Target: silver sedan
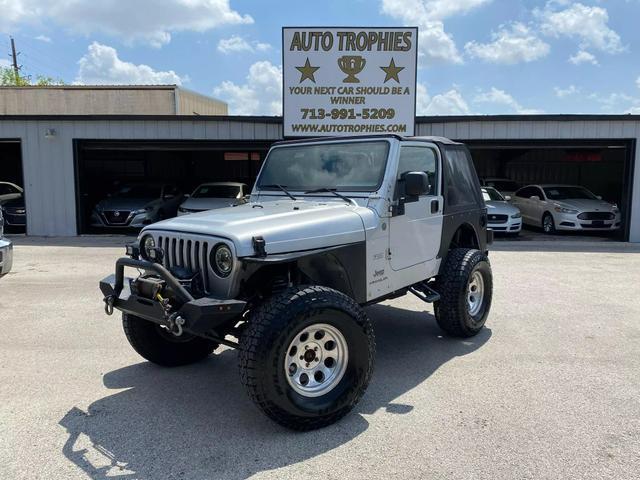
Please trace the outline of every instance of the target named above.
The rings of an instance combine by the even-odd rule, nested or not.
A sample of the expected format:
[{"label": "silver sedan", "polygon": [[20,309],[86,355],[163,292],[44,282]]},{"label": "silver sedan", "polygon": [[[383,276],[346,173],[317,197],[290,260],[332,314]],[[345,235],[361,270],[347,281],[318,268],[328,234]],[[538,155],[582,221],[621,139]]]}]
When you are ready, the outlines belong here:
[{"label": "silver sedan", "polygon": [[608,231],[620,229],[621,223],[621,214],[617,205],[603,200],[582,186],[547,184],[542,185],[529,185],[517,191],[511,202],[522,211],[523,220],[525,224],[542,227],[545,233],[553,233],[557,230],[574,231]]}]

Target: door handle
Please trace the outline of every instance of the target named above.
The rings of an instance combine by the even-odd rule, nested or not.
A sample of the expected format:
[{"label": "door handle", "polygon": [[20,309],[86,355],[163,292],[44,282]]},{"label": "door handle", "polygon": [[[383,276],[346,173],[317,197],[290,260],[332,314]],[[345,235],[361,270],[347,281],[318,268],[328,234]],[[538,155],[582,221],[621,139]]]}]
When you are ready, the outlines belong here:
[{"label": "door handle", "polygon": [[431,213],[433,214],[438,213],[439,209],[439,200],[437,199],[432,199],[430,205]]}]

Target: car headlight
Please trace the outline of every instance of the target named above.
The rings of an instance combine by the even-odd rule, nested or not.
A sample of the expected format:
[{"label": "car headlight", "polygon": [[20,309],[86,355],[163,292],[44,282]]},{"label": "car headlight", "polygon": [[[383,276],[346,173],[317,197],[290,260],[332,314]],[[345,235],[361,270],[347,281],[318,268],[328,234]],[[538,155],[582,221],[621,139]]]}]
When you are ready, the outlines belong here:
[{"label": "car headlight", "polygon": [[134,215],[144,214],[149,212],[152,211],[152,207],[144,207],[146,208],[134,210],[132,213]]},{"label": "car headlight", "polygon": [[555,211],[560,213],[571,214],[577,214],[579,210],[571,209],[559,206],[555,206]]},{"label": "car headlight", "polygon": [[230,249],[227,245],[220,243],[213,249],[210,260],[213,268],[216,274],[221,277],[227,277],[231,273],[233,266],[233,255]]},{"label": "car headlight", "polygon": [[150,255],[151,249],[155,248],[155,242],[152,236],[151,235],[147,235],[142,238],[141,245],[141,252],[143,256],[146,260],[150,260]]},{"label": "car headlight", "polygon": [[521,218],[521,212],[518,212],[511,215],[512,220],[513,219],[516,219]]}]

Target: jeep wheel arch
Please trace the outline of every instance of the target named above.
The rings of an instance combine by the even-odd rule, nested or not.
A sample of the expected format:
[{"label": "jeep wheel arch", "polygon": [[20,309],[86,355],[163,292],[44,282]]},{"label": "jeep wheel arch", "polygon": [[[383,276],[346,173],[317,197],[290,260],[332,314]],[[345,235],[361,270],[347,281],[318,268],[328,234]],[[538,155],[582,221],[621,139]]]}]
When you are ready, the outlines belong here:
[{"label": "jeep wheel arch", "polygon": [[334,289],[350,297],[358,303],[366,303],[366,272],[360,267],[366,263],[366,246],[365,242],[304,252],[296,252],[280,255],[273,255],[262,258],[245,259],[250,267],[247,277],[242,283],[242,291],[247,297],[266,287],[270,288],[277,284],[273,279],[281,279],[297,285],[306,284],[318,285]]},{"label": "jeep wheel arch", "polygon": [[480,216],[478,211],[473,211],[462,215],[466,218],[460,218],[460,215],[450,215],[444,217],[441,242],[439,254],[439,258],[445,258],[447,254],[451,249],[458,248],[468,248],[477,249],[483,251],[486,247],[486,242],[482,240],[478,233],[480,229]]}]

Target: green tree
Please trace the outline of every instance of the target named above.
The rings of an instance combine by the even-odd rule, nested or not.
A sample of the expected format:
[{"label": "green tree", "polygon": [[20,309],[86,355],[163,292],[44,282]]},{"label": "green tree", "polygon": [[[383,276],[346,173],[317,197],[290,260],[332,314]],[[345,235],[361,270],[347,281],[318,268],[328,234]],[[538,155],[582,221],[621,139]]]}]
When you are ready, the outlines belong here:
[{"label": "green tree", "polygon": [[18,74],[10,67],[0,67],[0,86],[16,86],[20,87],[27,86],[41,86],[64,85],[64,81],[60,79],[56,79],[51,77],[47,77],[38,75],[34,81],[32,81],[31,77]]}]

